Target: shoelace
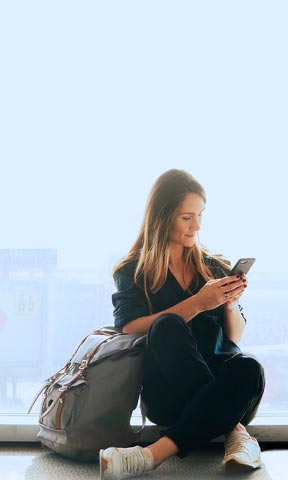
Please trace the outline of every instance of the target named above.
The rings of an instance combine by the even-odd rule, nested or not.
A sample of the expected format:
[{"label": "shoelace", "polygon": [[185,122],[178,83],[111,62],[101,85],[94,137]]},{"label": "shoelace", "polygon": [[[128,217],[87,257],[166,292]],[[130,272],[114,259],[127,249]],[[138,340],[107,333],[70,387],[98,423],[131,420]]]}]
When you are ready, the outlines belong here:
[{"label": "shoelace", "polygon": [[245,451],[246,449],[246,442],[252,438],[247,432],[232,432],[234,433],[230,433],[225,442],[225,454],[228,455],[232,454],[236,452]]},{"label": "shoelace", "polygon": [[121,458],[122,460],[121,465],[123,474],[133,473],[138,474],[143,474],[145,470],[145,459],[144,455],[139,448],[138,450],[131,451],[123,454]]}]

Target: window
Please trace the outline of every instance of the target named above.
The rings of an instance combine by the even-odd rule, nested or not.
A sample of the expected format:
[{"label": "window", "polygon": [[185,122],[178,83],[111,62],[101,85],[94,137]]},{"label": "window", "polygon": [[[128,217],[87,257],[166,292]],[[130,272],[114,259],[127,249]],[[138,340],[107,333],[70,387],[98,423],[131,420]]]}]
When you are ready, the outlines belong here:
[{"label": "window", "polygon": [[205,187],[208,201],[200,239],[214,252],[222,252],[232,263],[242,256],[255,256],[257,260],[249,276],[249,285],[243,303],[248,321],[241,347],[256,355],[266,367],[267,387],[260,411],[264,413],[287,413],[288,384],[284,369],[287,362],[288,326],[286,311],[288,292],[288,276],[286,212],[286,186],[287,74],[282,59],[286,57],[287,31],[285,23],[287,4],[268,5],[248,4],[235,5],[176,3],[97,3],[89,1],[83,5],[65,2],[49,4],[19,3],[16,10],[7,3],[1,7],[1,43],[6,46],[2,60],[1,157],[0,318],[0,357],[3,368],[0,378],[0,411],[4,414],[25,413],[43,380],[64,364],[82,337],[99,326],[113,322],[111,296],[114,288],[110,272],[114,263],[127,253],[139,229],[148,192],[157,176],[170,168],[183,168],[192,173]]}]

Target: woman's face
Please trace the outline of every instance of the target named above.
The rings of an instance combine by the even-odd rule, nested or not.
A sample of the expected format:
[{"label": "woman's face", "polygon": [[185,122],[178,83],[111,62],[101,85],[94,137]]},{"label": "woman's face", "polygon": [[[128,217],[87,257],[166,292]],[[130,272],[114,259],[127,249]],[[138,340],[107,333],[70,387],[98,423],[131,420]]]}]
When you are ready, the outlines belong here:
[{"label": "woman's face", "polygon": [[177,209],[176,216],[171,226],[170,237],[170,246],[180,245],[184,247],[190,247],[194,246],[196,233],[200,230],[202,214],[205,208],[205,203],[203,199],[199,194],[190,193],[186,195],[183,201]]}]

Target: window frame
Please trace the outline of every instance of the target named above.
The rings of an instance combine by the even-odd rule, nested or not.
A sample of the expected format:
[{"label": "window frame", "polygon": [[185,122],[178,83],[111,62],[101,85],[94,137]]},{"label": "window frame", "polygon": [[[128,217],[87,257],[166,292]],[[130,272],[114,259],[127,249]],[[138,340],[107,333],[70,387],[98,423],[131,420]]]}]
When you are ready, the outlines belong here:
[{"label": "window frame", "polygon": [[[39,428],[39,422],[38,424],[39,414],[0,414],[0,442],[39,442],[37,435]],[[288,414],[265,413],[256,416],[253,420],[246,428],[251,435],[256,437],[258,441],[276,443],[288,441]],[[157,438],[158,431],[163,428],[153,424],[147,419],[146,425],[142,434],[141,440],[146,441],[152,441]],[[131,419],[131,424],[133,428],[137,429],[141,427],[141,417],[135,413]],[[214,442],[223,442],[224,437],[222,436],[212,441]]]}]

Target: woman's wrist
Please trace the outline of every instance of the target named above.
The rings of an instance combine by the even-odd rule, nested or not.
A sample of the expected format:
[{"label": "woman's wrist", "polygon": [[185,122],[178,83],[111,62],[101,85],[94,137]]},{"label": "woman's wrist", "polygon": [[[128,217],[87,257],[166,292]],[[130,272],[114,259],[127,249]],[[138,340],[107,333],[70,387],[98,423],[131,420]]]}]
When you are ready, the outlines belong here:
[{"label": "woman's wrist", "polygon": [[205,310],[205,309],[201,303],[198,293],[196,293],[196,294],[189,298],[190,302],[190,303],[192,306],[192,318],[196,316]]},{"label": "woman's wrist", "polygon": [[224,304],[224,307],[225,311],[230,312],[234,312],[238,310],[239,306],[237,301],[233,302],[228,302]]}]

